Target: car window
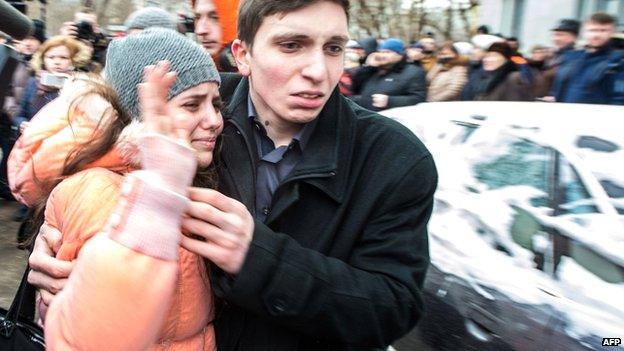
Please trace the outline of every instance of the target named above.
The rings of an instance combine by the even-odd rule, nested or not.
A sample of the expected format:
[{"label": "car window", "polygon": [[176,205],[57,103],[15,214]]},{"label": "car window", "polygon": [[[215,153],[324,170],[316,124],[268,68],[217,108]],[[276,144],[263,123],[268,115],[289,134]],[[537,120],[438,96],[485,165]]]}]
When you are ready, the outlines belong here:
[{"label": "car window", "polygon": [[601,179],[599,181],[605,191],[611,200],[617,211],[620,215],[624,215],[624,186],[621,184],[619,184],[610,179]]},{"label": "car window", "polygon": [[560,158],[559,185],[557,195],[560,200],[558,212],[559,215],[568,214],[578,214],[597,213],[599,212],[592,197],[581,180],[577,172],[567,160],[563,157]]},{"label": "car window", "polygon": [[572,241],[570,248],[570,257],[578,264],[602,280],[609,283],[618,284],[624,283],[624,268],[614,263],[592,250],[579,243]]},{"label": "car window", "polygon": [[473,168],[476,179],[486,184],[489,189],[496,189],[508,186],[514,186],[523,185],[530,186],[547,193],[548,149],[542,146],[526,140],[510,136],[505,142],[493,147],[499,147],[502,153],[496,157],[477,164]]}]

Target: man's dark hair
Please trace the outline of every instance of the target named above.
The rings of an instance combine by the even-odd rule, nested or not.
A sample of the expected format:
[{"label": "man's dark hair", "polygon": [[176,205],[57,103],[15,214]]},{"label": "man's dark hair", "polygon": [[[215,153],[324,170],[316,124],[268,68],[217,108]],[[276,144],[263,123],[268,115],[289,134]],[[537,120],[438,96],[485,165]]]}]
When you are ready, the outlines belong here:
[{"label": "man's dark hair", "polygon": [[617,22],[615,18],[611,15],[607,13],[602,12],[598,12],[593,14],[589,17],[588,22],[604,25],[616,25]]},{"label": "man's dark hair", "polygon": [[319,2],[324,1],[335,3],[343,8],[348,20],[349,16],[349,0],[243,0],[239,6],[238,25],[238,39],[246,43],[251,48],[254,39],[257,32],[265,18],[277,14],[285,14],[296,11]]}]

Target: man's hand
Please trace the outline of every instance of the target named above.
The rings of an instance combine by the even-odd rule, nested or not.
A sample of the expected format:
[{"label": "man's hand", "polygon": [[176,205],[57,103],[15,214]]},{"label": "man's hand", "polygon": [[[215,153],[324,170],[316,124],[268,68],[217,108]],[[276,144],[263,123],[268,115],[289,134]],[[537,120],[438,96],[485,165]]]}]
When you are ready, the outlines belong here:
[{"label": "man's hand", "polygon": [[48,306],[56,294],[62,290],[73,268],[73,262],[55,259],[55,254],[60,248],[62,241],[62,234],[56,229],[44,223],[40,229],[35,242],[32,254],[29,258],[29,265],[31,270],[28,276],[28,282],[36,287],[41,294],[41,298],[44,304]]},{"label": "man's hand", "polygon": [[181,244],[186,249],[210,260],[226,272],[232,274],[237,274],[241,269],[246,258],[253,235],[254,225],[253,217],[243,204],[212,189],[190,188],[189,195],[191,202],[188,212],[189,217],[183,218],[182,225],[183,234],[202,238],[200,239],[183,236]]},{"label": "man's hand", "polygon": [[381,108],[386,108],[388,105],[389,97],[388,95],[380,94],[373,94],[372,97],[372,104],[374,107]]},{"label": "man's hand", "polygon": [[64,22],[61,28],[60,29],[60,34],[63,35],[70,36],[76,38],[77,36],[78,30],[75,22],[70,21],[68,22]]}]

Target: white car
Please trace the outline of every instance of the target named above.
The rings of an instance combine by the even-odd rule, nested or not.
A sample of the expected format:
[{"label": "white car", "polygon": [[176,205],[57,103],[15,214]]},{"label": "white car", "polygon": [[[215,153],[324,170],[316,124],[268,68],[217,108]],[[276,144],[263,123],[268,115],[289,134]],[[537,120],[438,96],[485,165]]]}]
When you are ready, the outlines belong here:
[{"label": "white car", "polygon": [[[624,107],[591,105],[508,102],[451,102],[426,104],[384,111],[385,115],[399,121],[419,136],[434,155],[440,177],[435,206],[429,228],[430,236],[431,264],[426,284],[426,304],[428,312],[419,328],[424,340],[440,349],[511,350],[602,350],[603,338],[624,338]],[[608,348],[624,350],[623,345]]]}]

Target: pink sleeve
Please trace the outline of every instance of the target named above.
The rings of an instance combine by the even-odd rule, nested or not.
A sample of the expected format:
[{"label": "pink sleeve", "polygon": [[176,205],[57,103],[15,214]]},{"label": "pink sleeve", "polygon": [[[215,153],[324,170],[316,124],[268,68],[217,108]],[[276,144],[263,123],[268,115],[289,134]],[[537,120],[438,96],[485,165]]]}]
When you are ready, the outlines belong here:
[{"label": "pink sleeve", "polygon": [[[154,171],[144,170],[131,173],[126,178],[122,187],[121,197],[114,214],[110,217],[103,233],[98,234],[86,243],[79,253],[76,265],[65,287],[53,301],[47,313],[45,324],[46,347],[51,350],[144,350],[156,343],[170,307],[178,276],[177,256],[180,238],[180,222],[189,200],[174,189],[182,189],[181,184],[172,184]],[[193,151],[176,149],[178,159],[194,159]],[[161,147],[167,149],[175,146],[163,138]],[[191,182],[187,178],[182,177],[182,182]],[[169,166],[177,167],[173,161]]]}]

